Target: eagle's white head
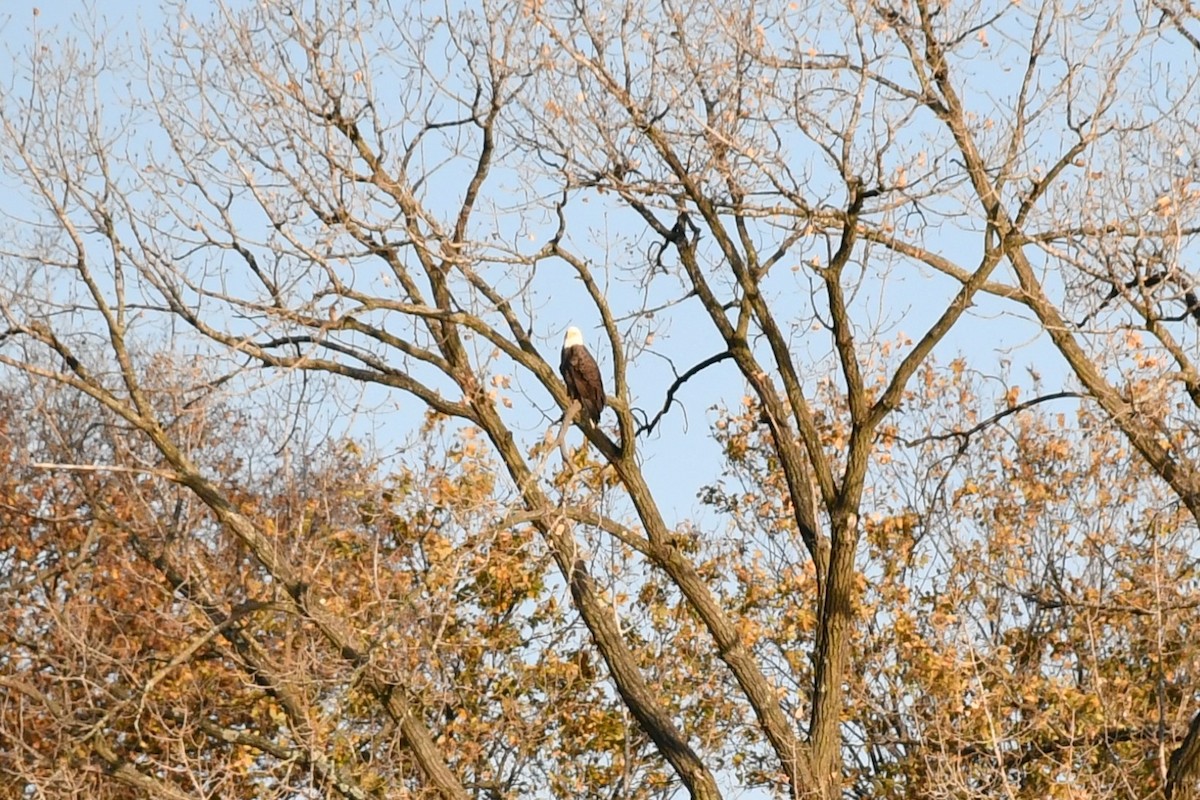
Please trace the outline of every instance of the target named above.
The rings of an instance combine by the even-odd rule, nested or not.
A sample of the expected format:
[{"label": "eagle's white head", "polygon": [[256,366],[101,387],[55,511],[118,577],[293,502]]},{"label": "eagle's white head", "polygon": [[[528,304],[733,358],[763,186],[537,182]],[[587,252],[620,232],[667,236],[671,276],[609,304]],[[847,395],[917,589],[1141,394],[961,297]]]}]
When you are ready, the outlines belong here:
[{"label": "eagle's white head", "polygon": [[564,337],[563,344],[564,350],[571,347],[578,345],[582,346],[584,344],[582,334],[579,328],[572,326],[567,329]]}]

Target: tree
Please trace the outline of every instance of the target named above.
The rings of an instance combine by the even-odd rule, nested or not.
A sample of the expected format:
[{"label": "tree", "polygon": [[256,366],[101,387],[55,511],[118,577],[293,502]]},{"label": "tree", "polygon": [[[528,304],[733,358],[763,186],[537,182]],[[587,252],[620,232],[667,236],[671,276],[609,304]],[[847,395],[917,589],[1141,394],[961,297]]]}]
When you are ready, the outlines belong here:
[{"label": "tree", "polygon": [[[31,46],[1,104],[5,172],[31,199],[5,258],[3,365],[30,396],[67,398],[23,410],[60,436],[12,488],[64,485],[87,522],[127,532],[96,546],[63,529],[21,551],[21,523],[53,507],[17,504],[8,551],[22,574],[77,557],[94,570],[111,558],[170,610],[170,626],[150,620],[131,640],[195,671],[219,635],[219,693],[238,709],[193,710],[149,668],[129,670],[86,732],[66,725],[67,704],[23,672],[45,673],[37,647],[5,663],[17,700],[8,731],[34,706],[63,747],[80,740],[132,791],[250,795],[306,791],[284,765],[304,764],[309,787],[355,796],[425,792],[445,797],[530,794],[717,797],[746,785],[789,796],[1183,796],[1195,787],[1200,748],[1188,611],[1196,606],[1195,291],[1184,263],[1197,231],[1196,112],[1184,101],[1197,79],[1196,13],[1188,4],[1131,3],[1115,18],[1107,7],[913,3],[752,5],[532,3],[429,10],[362,4],[175,10],[139,84],[109,86],[98,64],[130,61],[126,52]],[[421,453],[398,472],[319,447],[315,438],[356,390],[361,411],[382,398],[400,403],[386,433]],[[585,330],[600,330],[613,414],[595,425],[572,406],[554,367],[567,309]],[[707,407],[719,448],[692,518],[678,515],[654,459],[680,460],[679,419]],[[165,708],[155,717],[174,750],[111,725],[127,720],[131,688]],[[37,594],[28,623],[72,642],[59,599]],[[100,681],[86,652],[56,656],[80,687]],[[16,780],[44,790],[58,779],[31,765]],[[113,607],[118,599],[70,590],[84,608]],[[267,695],[247,699],[239,674]]]}]

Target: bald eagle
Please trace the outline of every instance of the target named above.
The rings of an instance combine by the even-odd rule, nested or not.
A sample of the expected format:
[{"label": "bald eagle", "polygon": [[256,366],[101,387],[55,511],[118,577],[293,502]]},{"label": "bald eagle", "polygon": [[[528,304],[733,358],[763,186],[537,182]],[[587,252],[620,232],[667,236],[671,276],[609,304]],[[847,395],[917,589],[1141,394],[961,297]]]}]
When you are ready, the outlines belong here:
[{"label": "bald eagle", "polygon": [[605,395],[602,378],[596,362],[584,345],[582,335],[578,327],[569,327],[564,338],[560,366],[560,371],[566,386],[569,397],[581,404],[583,415],[594,424],[598,422],[605,403]]}]

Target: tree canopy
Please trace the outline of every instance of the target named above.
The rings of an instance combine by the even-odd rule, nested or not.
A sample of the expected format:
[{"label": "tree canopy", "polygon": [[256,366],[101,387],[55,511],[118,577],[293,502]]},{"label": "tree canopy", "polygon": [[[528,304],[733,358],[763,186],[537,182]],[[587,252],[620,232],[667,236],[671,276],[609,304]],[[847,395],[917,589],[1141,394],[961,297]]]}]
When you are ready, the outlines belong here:
[{"label": "tree canopy", "polygon": [[[133,37],[87,15],[57,26],[13,18],[0,109],[0,575],[0,791],[11,797],[445,798],[1185,798],[1200,782],[1200,350],[1200,307],[1192,268],[1200,219],[1200,13],[1188,0],[1100,2],[467,3],[265,2],[167,5]],[[598,423],[572,401],[558,373],[560,340],[573,323],[597,358],[610,396]]]}]

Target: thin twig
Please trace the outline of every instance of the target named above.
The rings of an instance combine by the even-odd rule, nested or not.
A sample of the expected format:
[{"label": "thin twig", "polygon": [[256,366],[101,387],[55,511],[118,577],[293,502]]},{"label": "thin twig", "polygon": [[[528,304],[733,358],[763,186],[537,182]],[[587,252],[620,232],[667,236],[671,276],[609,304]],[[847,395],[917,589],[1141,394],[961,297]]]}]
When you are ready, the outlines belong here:
[{"label": "thin twig", "polygon": [[650,421],[639,426],[636,435],[652,432],[658,423],[669,410],[674,401],[675,395],[682,385],[697,374],[705,369],[722,361],[734,357],[730,351],[723,351],[700,362],[676,378],[668,389],[663,407]]},{"label": "thin twig", "polygon": [[947,433],[935,434],[911,440],[901,440],[906,447],[913,447],[930,442],[951,439],[960,439],[965,443],[971,436],[1006,417],[1041,403],[1061,399],[1073,398],[1078,399],[1084,399],[1088,396],[1077,392],[1063,391],[1037,397],[1017,404],[1000,412],[970,428],[964,431],[951,431]]},{"label": "thin twig", "polygon": [[181,482],[178,473],[168,471],[146,468],[117,465],[89,465],[45,462],[38,462],[31,465],[34,469],[80,472],[101,472],[156,476],[174,482]]},{"label": "thin twig", "polygon": [[576,399],[572,399],[571,403],[565,411],[561,427],[557,437],[557,443],[563,458],[564,464],[570,464],[570,455],[566,443],[566,436],[569,429],[577,414],[582,408],[580,401]]}]

